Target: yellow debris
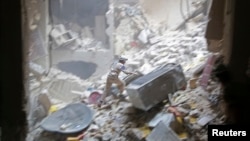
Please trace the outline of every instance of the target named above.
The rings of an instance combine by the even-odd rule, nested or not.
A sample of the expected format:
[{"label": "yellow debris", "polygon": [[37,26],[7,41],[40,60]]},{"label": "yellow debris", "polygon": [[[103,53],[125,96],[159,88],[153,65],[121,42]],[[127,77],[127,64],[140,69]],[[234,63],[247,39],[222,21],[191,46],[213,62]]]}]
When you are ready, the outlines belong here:
[{"label": "yellow debris", "polygon": [[182,124],[183,124],[183,121],[181,117],[178,117],[176,118],[179,123]]},{"label": "yellow debris", "polygon": [[190,106],[192,110],[195,109],[196,109],[197,105],[195,103],[191,103]]},{"label": "yellow debris", "polygon": [[138,128],[143,132],[143,136],[144,138],[147,137],[150,133],[151,131],[149,127],[145,125],[145,126]]},{"label": "yellow debris", "polygon": [[58,110],[57,106],[53,105],[52,105],[49,110],[49,114],[50,114]]},{"label": "yellow debris", "polygon": [[185,139],[188,138],[188,133],[187,132],[183,132],[179,134],[178,133],[178,137],[181,139]]},{"label": "yellow debris", "polygon": [[68,136],[67,141],[81,141],[76,137],[69,137]]},{"label": "yellow debris", "polygon": [[197,122],[197,118],[191,117],[189,117],[189,122],[192,123],[196,123]]}]

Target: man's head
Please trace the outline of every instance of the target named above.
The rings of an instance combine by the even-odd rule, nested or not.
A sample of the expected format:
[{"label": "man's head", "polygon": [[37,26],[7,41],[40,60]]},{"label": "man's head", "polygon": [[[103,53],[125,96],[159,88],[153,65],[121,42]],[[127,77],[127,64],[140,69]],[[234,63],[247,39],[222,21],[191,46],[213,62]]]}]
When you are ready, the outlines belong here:
[{"label": "man's head", "polygon": [[124,57],[120,56],[119,58],[119,62],[124,64],[124,62],[125,64],[128,59]]}]

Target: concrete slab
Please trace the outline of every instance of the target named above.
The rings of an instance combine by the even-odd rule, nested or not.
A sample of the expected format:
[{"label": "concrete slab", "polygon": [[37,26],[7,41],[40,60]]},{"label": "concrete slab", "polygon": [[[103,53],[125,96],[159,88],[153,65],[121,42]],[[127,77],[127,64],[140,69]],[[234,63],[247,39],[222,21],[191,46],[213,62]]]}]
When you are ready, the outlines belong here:
[{"label": "concrete slab", "polygon": [[153,130],[148,136],[146,139],[146,141],[181,141],[176,133],[169,127],[162,122],[161,122],[159,123],[158,123],[156,127]]}]

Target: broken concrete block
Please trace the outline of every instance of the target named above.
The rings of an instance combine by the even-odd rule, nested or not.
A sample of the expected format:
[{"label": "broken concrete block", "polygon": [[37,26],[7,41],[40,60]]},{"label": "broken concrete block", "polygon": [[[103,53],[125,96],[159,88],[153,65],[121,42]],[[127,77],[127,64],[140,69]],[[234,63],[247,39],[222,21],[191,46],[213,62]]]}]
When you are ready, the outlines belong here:
[{"label": "broken concrete block", "polygon": [[147,74],[154,70],[156,68],[152,67],[153,66],[148,63],[144,63],[140,68],[138,71],[139,71],[143,74]]},{"label": "broken concrete block", "polygon": [[150,33],[150,31],[146,29],[145,29],[141,31],[138,37],[138,38],[142,43],[146,44],[148,41],[148,36]]},{"label": "broken concrete block", "polygon": [[205,63],[197,66],[195,67],[197,68],[194,68],[193,76],[197,77],[202,74],[202,70],[203,71],[205,67]]},{"label": "broken concrete block", "polygon": [[42,105],[38,105],[40,106],[36,107],[33,115],[34,117],[34,119],[39,120],[40,120],[47,116],[48,112],[47,113],[45,109]]},{"label": "broken concrete block", "polygon": [[114,117],[114,119],[117,123],[122,124],[123,124],[129,121],[131,117],[127,115],[122,115],[124,114],[117,113]]},{"label": "broken concrete block", "polygon": [[53,30],[52,30],[50,35],[53,39],[57,46],[55,47],[59,47],[66,44],[73,42],[75,39],[74,34],[73,36],[72,32],[66,30],[64,26],[61,24],[58,25],[57,24]]},{"label": "broken concrete block", "polygon": [[192,124],[197,123],[197,118],[191,116],[187,116],[189,117],[189,121],[188,122]]},{"label": "broken concrete block", "polygon": [[181,141],[176,133],[169,127],[162,122],[158,123],[157,125],[150,134],[146,137],[146,141]]},{"label": "broken concrete block", "polygon": [[189,86],[191,89],[195,89],[197,86],[197,82],[198,78],[194,78],[189,81]]},{"label": "broken concrete block", "polygon": [[189,115],[193,117],[197,117],[195,118],[199,117],[200,113],[200,111],[196,109],[194,110],[192,110]]},{"label": "broken concrete block", "polygon": [[108,118],[106,117],[102,117],[100,116],[96,118],[95,117],[94,121],[96,124],[97,125],[100,127],[103,127],[106,123],[108,120]]},{"label": "broken concrete block", "polygon": [[107,132],[103,134],[102,139],[104,141],[109,141],[113,136],[111,132]]},{"label": "broken concrete block", "polygon": [[191,129],[195,131],[196,132],[201,130],[202,128],[203,127],[197,124],[193,124],[192,126],[191,124]]},{"label": "broken concrete block", "polygon": [[30,71],[35,75],[39,76],[44,75],[46,71],[45,70],[43,67],[35,63],[31,62],[29,64]]},{"label": "broken concrete block", "polygon": [[206,115],[208,116],[205,116],[199,119],[197,122],[200,126],[204,126],[214,119],[215,117],[210,115]]},{"label": "broken concrete block", "polygon": [[117,108],[117,112],[119,112],[125,114],[132,114],[136,112],[135,108],[133,107],[131,103],[124,102],[120,102],[118,107]]},{"label": "broken concrete block", "polygon": [[35,81],[30,81],[30,84],[29,89],[32,90],[36,88],[39,88],[41,86],[41,82]]},{"label": "broken concrete block", "polygon": [[153,37],[149,39],[150,44],[154,44],[161,41],[163,39],[161,37],[157,36]]},{"label": "broken concrete block", "polygon": [[91,124],[87,130],[89,132],[93,132],[98,130],[99,128],[97,125],[93,124]]},{"label": "broken concrete block", "polygon": [[77,32],[81,31],[82,27],[76,22],[73,22],[69,23],[69,28],[74,31]]},{"label": "broken concrete block", "polygon": [[167,62],[168,63],[172,63],[176,62],[176,59],[163,58],[161,59],[156,62],[155,61],[155,65],[162,65],[166,63]]},{"label": "broken concrete block", "polygon": [[151,120],[150,120],[149,124],[148,122],[149,127],[155,127],[158,123],[162,121],[165,124],[169,126],[173,123],[176,122],[175,117],[172,113],[159,113]]},{"label": "broken concrete block", "polygon": [[137,61],[130,61],[132,62],[128,62],[127,65],[128,66],[135,69],[140,67],[141,66],[141,62]]},{"label": "broken concrete block", "polygon": [[150,59],[152,59],[159,55],[156,51],[152,51],[145,53],[147,54],[147,58]]},{"label": "broken concrete block", "polygon": [[40,94],[38,97],[38,103],[44,107],[45,113],[47,113],[47,115],[51,106],[51,103],[47,95],[47,92],[44,93]]},{"label": "broken concrete block", "polygon": [[188,100],[188,97],[184,94],[183,94],[179,96],[174,99],[174,103],[177,105],[183,103]]}]

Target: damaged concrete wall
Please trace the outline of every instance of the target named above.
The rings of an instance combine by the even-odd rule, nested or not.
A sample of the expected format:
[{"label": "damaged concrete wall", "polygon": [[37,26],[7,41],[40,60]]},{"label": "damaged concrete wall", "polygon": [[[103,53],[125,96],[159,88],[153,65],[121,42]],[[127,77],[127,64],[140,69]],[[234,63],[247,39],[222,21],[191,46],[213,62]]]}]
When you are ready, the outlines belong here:
[{"label": "damaged concrete wall", "polygon": [[109,48],[111,49],[112,53],[114,53],[114,35],[113,35],[115,26],[114,23],[114,8],[112,4],[112,0],[109,0],[109,9],[106,13],[106,15],[105,13],[107,23],[106,34],[108,37]]},{"label": "damaged concrete wall", "polygon": [[205,36],[207,38],[208,46],[208,50],[211,52],[218,52],[221,50],[223,41],[224,30],[225,24],[229,25],[231,23],[225,23],[226,19],[225,20],[226,2],[225,0],[220,0],[222,1],[213,1],[212,6],[211,4],[211,9],[209,13],[209,17],[210,19],[207,26],[207,30]]},{"label": "damaged concrete wall", "polygon": [[[198,9],[203,6],[202,4],[205,0],[204,1],[190,0],[158,0],[152,1],[144,0],[140,0],[140,5],[143,7],[145,16],[151,25],[152,26],[161,26],[170,29],[174,29],[179,26],[182,22],[188,20],[191,15]],[[205,10],[204,13],[205,15],[207,10]]]},{"label": "damaged concrete wall", "polygon": [[208,23],[207,28],[210,30],[207,30],[206,34],[206,38],[208,38],[214,40],[221,40],[223,36],[224,23],[224,15],[225,3],[226,1],[224,0],[220,0],[222,1],[213,1],[209,15],[209,16],[211,19]]},{"label": "damaged concrete wall", "polygon": [[[107,35],[105,34],[105,30],[107,27],[105,18],[102,18],[100,21],[100,16],[105,17],[105,13],[107,12],[108,8],[108,0],[74,0],[70,1],[66,0],[52,0],[54,1],[50,1],[51,9],[51,14],[52,24],[56,26],[57,25],[61,24],[65,26],[65,30],[71,30],[79,35],[84,29],[88,28],[90,35],[94,34],[94,37],[99,41],[106,45],[107,43]],[[98,29],[101,24],[102,28]]]},{"label": "damaged concrete wall", "polygon": [[163,1],[158,0],[157,2],[147,1],[140,0],[138,4],[132,6],[126,3],[118,5],[115,5],[114,12],[114,54],[119,55],[132,48],[142,48],[149,47],[149,41],[153,44],[157,42],[158,39],[150,39],[155,35],[153,34],[163,35],[169,32],[176,31],[184,32],[189,32],[195,29],[196,26],[201,27],[200,30],[204,30],[202,25],[206,25],[208,20],[208,12],[211,6],[211,1],[201,0],[203,1],[189,1],[189,3],[186,3],[186,7],[182,6],[185,4],[183,0],[175,1],[167,0],[169,1]]},{"label": "damaged concrete wall", "polygon": [[234,0],[227,0],[226,2],[224,14],[226,16],[224,16],[225,18],[224,23],[225,23],[223,39],[222,50],[221,52],[224,57],[224,63],[227,64],[229,63],[229,59],[231,55],[232,45],[233,30],[233,26],[234,22],[233,24],[234,18],[233,20],[234,14],[234,9],[233,4],[234,6]]},{"label": "damaged concrete wall", "polygon": [[[249,99],[249,78],[250,78],[247,74],[247,70],[249,69],[249,62],[250,54],[249,48],[245,46],[249,43],[247,38],[248,33],[247,29],[249,24],[246,19],[245,15],[249,10],[249,3],[244,1],[228,0],[226,1],[220,1],[216,1],[213,5],[214,8],[211,9],[211,22],[208,24],[211,24],[207,30],[207,38],[215,41],[216,42],[221,41],[221,46],[219,50],[224,57],[223,63],[228,67],[229,75],[220,79],[227,80],[222,82],[224,86],[223,91],[223,96],[225,103],[226,114],[229,122],[236,123],[241,123],[245,124],[249,123],[249,118],[247,113],[249,113],[249,109],[243,107],[248,107]],[[215,45],[211,45],[212,48],[216,47]],[[224,11],[221,10],[224,9]]]},{"label": "damaged concrete wall", "polygon": [[29,23],[29,29],[30,35],[28,41],[29,39],[29,57],[30,61],[39,65],[46,71],[50,70],[49,69],[49,55],[48,48],[49,50],[48,33],[48,16],[49,18],[48,11],[48,0],[42,1],[44,0],[40,0],[30,1],[26,0],[25,3],[26,3],[25,7],[27,10],[27,19]]},{"label": "damaged concrete wall", "polygon": [[[224,64],[231,66],[231,72],[234,78],[233,79],[237,81],[247,81],[245,73],[247,69],[248,59],[249,55],[247,54],[248,50],[243,46],[245,45],[239,46],[238,46],[233,45],[239,41],[234,40],[233,34],[238,31],[235,31],[235,28],[239,28],[235,26],[235,17],[236,19],[235,12],[236,9],[235,4],[235,0],[230,0],[224,1],[226,0],[223,1],[214,1],[209,15],[211,19],[207,27],[206,38],[208,39],[209,43],[208,50],[214,52],[220,52],[224,57]],[[241,57],[235,57],[240,54]],[[240,62],[242,63],[237,63]]]}]

